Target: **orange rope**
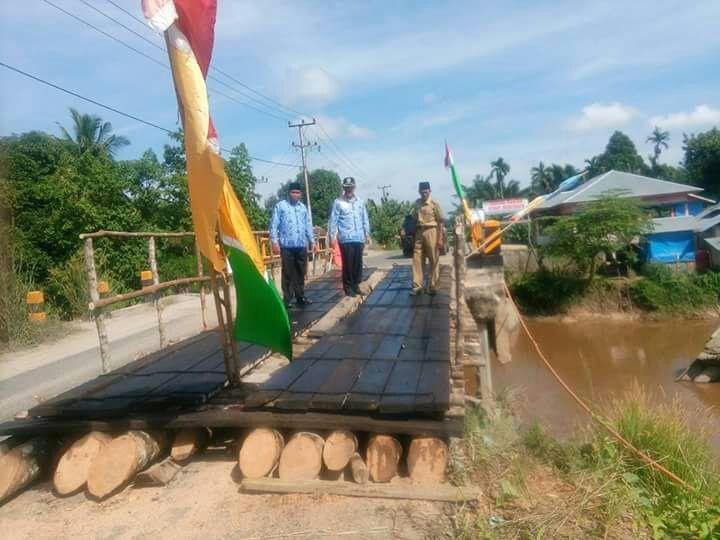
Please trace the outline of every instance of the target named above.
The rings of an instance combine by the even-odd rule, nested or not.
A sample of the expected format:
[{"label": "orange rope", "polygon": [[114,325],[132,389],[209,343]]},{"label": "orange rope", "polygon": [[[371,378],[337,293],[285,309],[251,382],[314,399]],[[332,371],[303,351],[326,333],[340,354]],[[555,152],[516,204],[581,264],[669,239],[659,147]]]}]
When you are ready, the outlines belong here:
[{"label": "orange rope", "polygon": [[566,390],[579,406],[589,414],[593,420],[597,422],[619,441],[630,451],[635,454],[643,461],[667,477],[674,482],[696,493],[697,489],[679,477],[652,458],[637,448],[620,434],[617,430],[607,423],[590,408],[569,386],[561,377],[549,362],[527,326],[517,306],[514,301],[506,283],[503,283],[506,294],[516,313],[520,323],[542,361],[562,387]]}]

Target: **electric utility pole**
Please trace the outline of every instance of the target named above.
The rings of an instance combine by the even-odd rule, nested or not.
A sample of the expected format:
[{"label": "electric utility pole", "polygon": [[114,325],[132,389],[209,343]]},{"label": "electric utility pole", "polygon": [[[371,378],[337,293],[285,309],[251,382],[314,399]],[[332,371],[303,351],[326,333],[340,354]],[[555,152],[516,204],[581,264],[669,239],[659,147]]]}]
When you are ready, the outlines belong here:
[{"label": "electric utility pole", "polygon": [[294,124],[288,121],[288,126],[291,128],[297,127],[298,129],[299,144],[294,143],[293,141],[292,146],[300,149],[301,154],[306,196],[306,202],[311,223],[315,223],[312,220],[312,211],[310,199],[310,193],[307,167],[306,162],[305,149],[317,145],[317,143],[304,143],[302,128],[308,126],[315,125],[317,121],[313,118],[311,122],[307,122],[304,120]]},{"label": "electric utility pole", "polygon": [[383,201],[387,200],[388,196],[388,191],[391,186],[392,185],[384,185],[382,186],[377,186],[378,189],[382,191],[381,201]]}]

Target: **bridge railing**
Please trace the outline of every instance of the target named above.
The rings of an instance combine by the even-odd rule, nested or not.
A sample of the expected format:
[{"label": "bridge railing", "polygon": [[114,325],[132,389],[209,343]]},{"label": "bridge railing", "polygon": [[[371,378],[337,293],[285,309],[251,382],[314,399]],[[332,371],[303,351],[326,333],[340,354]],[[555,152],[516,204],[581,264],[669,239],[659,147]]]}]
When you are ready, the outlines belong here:
[{"label": "bridge railing", "polygon": [[[204,273],[201,255],[195,243],[196,275],[181,277],[166,281],[160,281],[160,272],[158,267],[156,238],[195,238],[195,232],[174,232],[142,231],[134,232],[101,230],[94,232],[80,234],[80,238],[84,243],[84,253],[89,295],[90,299],[88,306],[91,317],[95,322],[98,334],[103,374],[107,372],[111,362],[108,336],[105,321],[105,311],[110,306],[138,298],[152,297],[157,316],[160,349],[169,344],[162,316],[161,293],[167,289],[199,284],[199,296],[203,329],[208,329],[206,284],[212,280],[211,276],[215,275],[225,293],[221,299],[229,307],[229,284],[224,277],[211,271],[209,276]],[[148,275],[142,278],[143,285],[141,289],[101,298],[104,287],[100,287],[95,259],[94,240],[101,238],[134,239],[147,239],[149,272],[139,268],[137,272]],[[318,248],[308,269],[308,274],[313,277],[330,269],[332,257],[332,250],[329,244],[327,234],[323,229],[315,228]],[[270,278],[274,283],[279,284],[280,278],[280,255],[273,254],[268,231],[254,231],[254,235]],[[213,293],[217,291],[218,287],[213,287]],[[232,279],[229,272],[227,278]]]}]

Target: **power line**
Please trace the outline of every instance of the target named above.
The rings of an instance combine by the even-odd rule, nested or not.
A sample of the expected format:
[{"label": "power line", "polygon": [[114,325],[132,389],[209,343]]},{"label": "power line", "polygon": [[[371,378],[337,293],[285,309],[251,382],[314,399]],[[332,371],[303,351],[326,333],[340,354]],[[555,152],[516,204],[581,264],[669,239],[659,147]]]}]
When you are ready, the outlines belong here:
[{"label": "power line", "polygon": [[[303,116],[303,114],[256,90],[213,64],[213,69],[242,87],[275,105],[269,105],[238,89],[212,75],[208,75],[209,79],[272,111],[261,109],[218,90],[213,88],[213,93],[223,96],[238,104],[252,109],[258,112],[286,122],[287,118],[277,115],[274,110],[286,115],[286,111]],[[115,36],[106,32],[89,22],[47,0],[42,1],[118,43],[165,68],[170,69],[166,64],[150,56]],[[340,159],[349,165],[349,167],[362,176],[368,177],[369,175],[345,154],[319,122],[318,126],[331,146]],[[157,49],[165,52],[165,49],[98,8],[85,0],[80,1],[92,9]],[[144,21],[112,0],[105,0],[109,3],[145,27]]]},{"label": "power line", "polygon": [[[170,70],[170,67],[166,63],[151,56],[131,45],[119,38],[103,30],[90,22],[55,4],[49,0],[41,0],[47,4],[114,41],[149,60],[161,66],[165,69]],[[225,97],[239,104],[254,110],[258,112],[285,122],[287,118],[278,115],[259,108],[231,96],[213,88],[212,92]],[[209,77],[213,80],[225,86],[238,93],[243,93],[224,82],[214,77]],[[165,51],[164,48],[157,46],[160,50]],[[120,23],[117,23],[127,29],[129,29]],[[111,16],[106,16],[112,20],[114,20]],[[91,6],[96,11],[101,11]],[[249,98],[251,96],[244,96]]]},{"label": "power line", "polygon": [[[29,73],[18,68],[0,61],[0,66],[15,72],[28,78],[67,94],[122,116],[162,131],[170,135],[176,132],[139,117],[93,99],[87,97]],[[300,168],[297,164],[284,163],[252,156],[248,156],[251,160],[265,163],[294,168]],[[231,152],[225,148],[220,149],[226,152]]]},{"label": "power line", "polygon": [[341,158],[343,158],[350,166],[352,168],[362,176],[367,177],[369,176],[358,166],[344,153],[330,136],[324,128],[321,123],[317,123],[318,127],[337,152]]},{"label": "power line", "polygon": [[[303,114],[262,93],[249,86],[215,65],[212,65],[213,70],[223,75],[232,81],[251,92],[259,96],[273,104],[273,107],[283,114],[287,112],[299,115]],[[151,45],[164,51],[164,48],[123,24],[103,11],[92,5],[86,0],[81,0],[81,2],[119,25],[130,32],[147,42]],[[145,22],[112,0],[105,0],[115,7],[144,26]],[[240,93],[244,96],[268,108],[267,104],[252,97],[236,89]]]}]

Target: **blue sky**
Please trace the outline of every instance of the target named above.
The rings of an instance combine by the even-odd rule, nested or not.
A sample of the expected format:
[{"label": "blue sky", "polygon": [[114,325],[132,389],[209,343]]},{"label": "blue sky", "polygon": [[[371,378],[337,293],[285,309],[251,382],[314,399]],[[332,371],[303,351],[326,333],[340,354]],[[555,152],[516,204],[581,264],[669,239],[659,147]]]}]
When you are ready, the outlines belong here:
[{"label": "blue sky", "polygon": [[[581,3],[577,2],[380,1],[344,2],[249,0],[220,0],[213,63],[239,80],[292,108],[317,117],[344,154],[340,155],[318,130],[308,129],[308,137],[319,142],[322,151],[309,154],[309,167],[326,166],[357,177],[362,196],[378,198],[378,185],[390,185],[393,196],[412,199],[419,179],[430,179],[441,202],[450,202],[451,184],[443,165],[443,139],[450,141],[461,178],[468,184],[475,173],[487,174],[491,160],[501,156],[511,164],[510,176],[527,185],[530,168],[540,160],[582,165],[584,158],[601,152],[612,130],[620,129],[632,136],[644,156],[652,151],[644,141],[655,122],[671,132],[671,147],[662,160],[675,164],[682,156],[682,133],[702,131],[720,123],[720,2],[638,1]],[[38,0],[0,4],[0,58],[4,62],[168,128],[176,127],[177,113],[169,72]],[[134,158],[149,146],[159,151],[167,140],[165,134],[0,69],[0,135],[38,129],[57,134],[56,122],[67,123],[69,106],[104,117],[133,142],[119,157]],[[289,145],[297,133],[288,129],[286,121],[264,115],[212,92],[234,92],[210,81],[212,111],[225,149],[244,141],[253,156],[297,164],[299,156]],[[102,16],[78,0],[51,0],[155,58],[165,60],[164,54]],[[270,180],[259,189],[266,196],[294,173],[290,168],[254,163],[255,173]],[[92,4],[160,45],[160,38],[104,0],[89,0]],[[114,0],[141,18],[139,0]]]}]

